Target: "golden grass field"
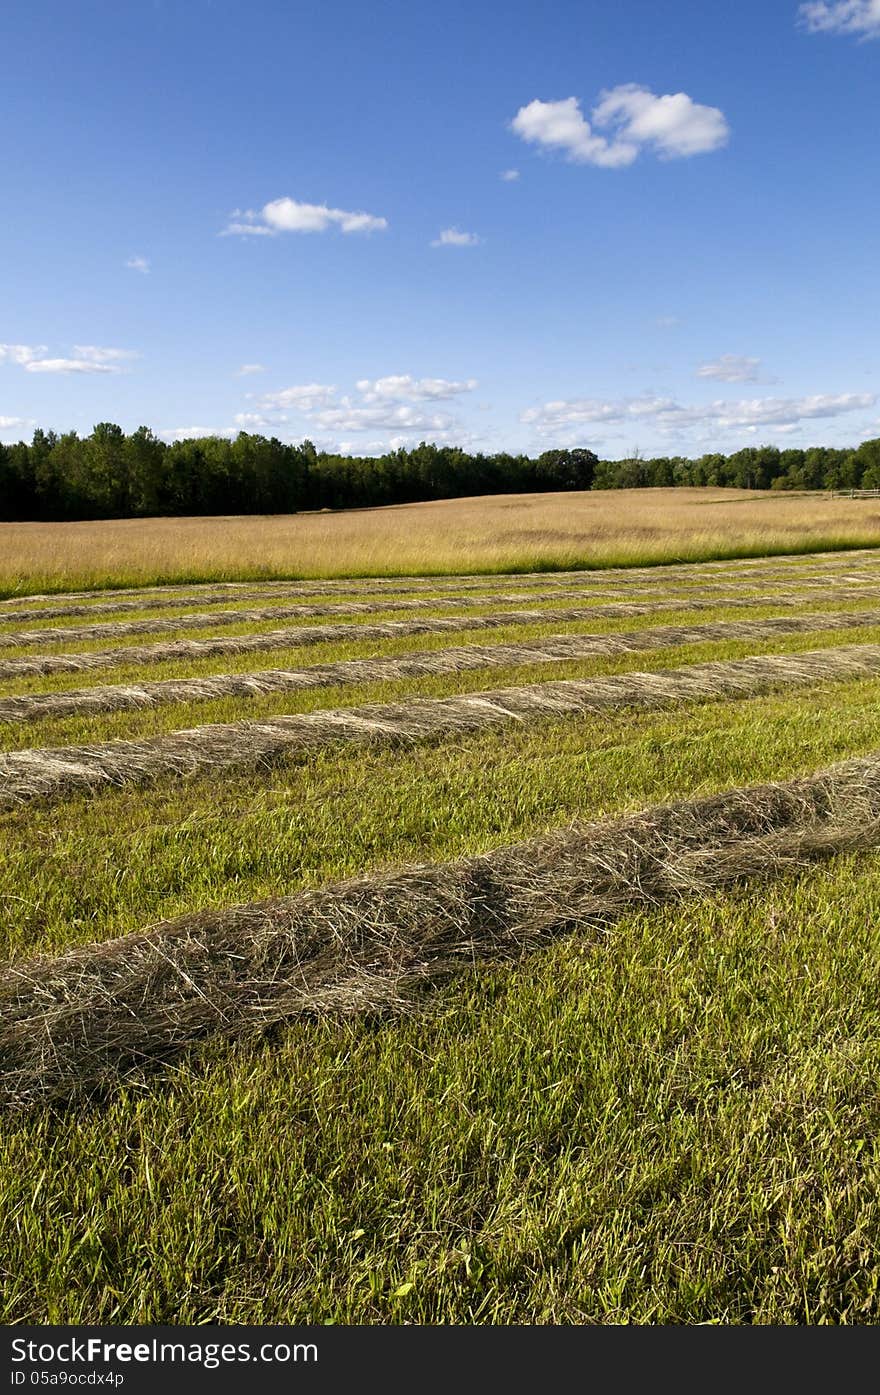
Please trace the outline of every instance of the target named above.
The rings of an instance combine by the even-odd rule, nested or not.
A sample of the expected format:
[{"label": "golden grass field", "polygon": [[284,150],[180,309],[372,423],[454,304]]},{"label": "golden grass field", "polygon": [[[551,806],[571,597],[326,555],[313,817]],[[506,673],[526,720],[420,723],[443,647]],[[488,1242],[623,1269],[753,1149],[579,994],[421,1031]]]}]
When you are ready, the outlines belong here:
[{"label": "golden grass field", "polygon": [[493,496],[370,509],[296,515],[143,519],[68,523],[0,523],[0,594],[168,581],[534,570],[692,560],[880,545],[880,502],[829,497],[824,494],[789,494],[712,488],[636,490]]}]

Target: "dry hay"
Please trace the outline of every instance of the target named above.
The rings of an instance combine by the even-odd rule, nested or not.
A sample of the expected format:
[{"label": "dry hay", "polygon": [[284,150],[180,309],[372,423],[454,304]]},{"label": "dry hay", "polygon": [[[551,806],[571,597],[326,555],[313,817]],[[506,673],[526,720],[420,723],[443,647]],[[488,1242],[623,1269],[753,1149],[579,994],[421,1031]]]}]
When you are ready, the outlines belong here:
[{"label": "dry hay", "polygon": [[136,934],[7,967],[0,981],[0,1090],[7,1108],[74,1099],[110,1086],[128,1073],[170,1061],[206,1037],[247,1038],[294,1018],[389,1013],[410,1010],[427,988],[478,963],[515,959],[569,933],[597,941],[625,912],[796,869],[831,854],[876,846],[880,840],[880,753],[795,781],[726,791],[546,835],[483,855],[444,864],[428,864],[254,904],[192,914]]},{"label": "dry hay", "polygon": [[854,613],[835,612],[804,616],[779,616],[757,621],[726,621],[693,625],[671,625],[636,631],[603,635],[557,635],[516,643],[451,647],[435,651],[417,651],[397,656],[364,658],[312,665],[298,670],[273,670],[154,681],[0,697],[0,722],[24,722],[48,718],[151,708],[164,704],[198,702],[232,697],[249,698],[275,692],[379,682],[486,669],[559,662],[712,641],[757,640],[806,633],[832,632],[880,624],[880,609]]},{"label": "dry hay", "polygon": [[[0,609],[0,626],[63,618],[76,618],[225,604],[231,600],[339,596],[347,593],[405,598],[373,609],[405,608],[413,592],[428,591],[437,595],[437,605],[474,605],[492,601],[536,599],[540,596],[592,596],[656,594],[659,587],[669,594],[687,594],[690,590],[735,595],[757,575],[768,589],[790,586],[794,578],[789,573],[752,573],[748,578],[732,574],[719,580],[697,576],[611,577],[583,573],[546,577],[509,577],[514,592],[491,590],[506,581],[502,577],[431,583],[423,586],[350,581],[343,586],[277,583],[275,587],[240,584],[236,591],[231,583],[182,590],[179,595],[155,595],[151,591],[127,592],[124,599],[104,599],[108,593],[83,593],[80,598],[62,598],[63,603],[38,605],[12,610]],[[798,585],[837,587],[880,583],[880,573],[860,572],[837,574],[800,572],[796,578]],[[30,643],[30,638],[8,637],[0,631],[0,643]],[[301,607],[304,615],[334,613],[324,608]],[[346,601],[343,608],[358,614],[362,602]],[[457,599],[457,593],[476,593],[481,599]],[[58,633],[48,628],[39,632],[55,641]],[[419,596],[415,603],[421,607],[431,602]],[[71,634],[82,635],[83,629],[71,627]],[[32,597],[35,602],[48,598]]]},{"label": "dry hay", "polygon": [[[65,644],[160,631],[164,629],[199,629],[295,618],[305,619],[328,616],[358,616],[394,611],[411,611],[481,607],[496,602],[527,603],[536,599],[527,593],[488,593],[478,596],[445,596],[440,600],[428,597],[387,601],[283,605],[189,614],[168,619],[160,616],[140,620],[108,622],[69,627],[46,627],[35,630],[0,633],[0,648],[26,647],[41,644]],[[554,597],[588,600],[594,599],[594,593],[583,588],[556,591]]]},{"label": "dry hay", "polygon": [[[126,665],[140,665],[311,646],[323,643],[354,643],[452,632],[485,631],[519,625],[566,623],[599,619],[627,619],[673,611],[718,610],[719,601],[690,599],[646,602],[613,602],[601,605],[496,612],[481,616],[442,617],[369,623],[341,623],[273,630],[251,635],[213,637],[199,640],[175,639],[144,645],[117,646],[100,651],[29,655],[0,660],[0,680],[105,669]],[[773,596],[774,606],[800,608],[805,602],[829,600],[827,590],[813,594],[801,593]],[[732,598],[723,601],[724,608],[746,609],[766,606],[765,597]],[[834,601],[870,599],[873,593],[861,591],[834,595]]]},{"label": "dry hay", "polygon": [[[383,588],[367,587],[354,582],[341,588],[283,587],[273,592],[263,588],[256,590],[243,589],[237,593],[211,588],[200,594],[182,594],[175,597],[142,595],[137,598],[106,601],[101,597],[90,604],[83,602],[39,606],[0,612],[0,625],[16,624],[60,618],[76,618],[150,610],[181,609],[228,604],[229,600],[344,596],[348,593],[407,598],[415,590],[428,590],[438,595],[438,605],[455,604],[454,593],[484,593],[487,600],[503,599],[507,593],[492,592],[488,586],[465,585],[433,586],[429,588],[395,587]],[[578,585],[577,591],[571,592],[572,583],[547,583],[538,581],[523,583],[516,577],[516,589],[533,593],[593,595],[594,583],[587,588]],[[595,594],[654,594],[657,587],[638,586],[626,587],[622,593],[620,582],[595,582]],[[399,605],[395,598],[381,609],[389,609]],[[354,600],[344,602],[345,607],[356,607],[361,603]],[[695,588],[703,588],[703,581],[690,583]],[[708,590],[724,589],[710,584]],[[497,587],[500,581],[493,577],[493,584]],[[419,598],[420,605],[426,602]]]},{"label": "dry hay", "polygon": [[36,799],[57,799],[103,787],[145,783],[161,777],[186,777],[271,763],[295,753],[342,742],[387,744],[424,742],[505,725],[630,708],[649,710],[719,699],[737,699],[828,682],[880,676],[880,645],[863,645],[695,664],[681,668],[581,680],[564,680],[441,698],[347,708],[225,724],[210,724],[137,740],[119,740],[93,745],[21,750],[0,755],[0,808],[9,809]]}]

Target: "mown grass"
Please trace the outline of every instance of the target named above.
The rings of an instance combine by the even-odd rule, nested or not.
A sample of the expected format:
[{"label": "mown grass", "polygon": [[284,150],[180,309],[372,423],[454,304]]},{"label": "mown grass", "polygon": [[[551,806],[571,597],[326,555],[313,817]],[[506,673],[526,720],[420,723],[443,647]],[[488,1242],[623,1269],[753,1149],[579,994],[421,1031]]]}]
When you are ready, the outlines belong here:
[{"label": "mown grass", "polygon": [[[602,938],[576,935],[514,966],[466,974],[405,1020],[295,1022],[260,1045],[214,1046],[91,1104],[4,1120],[0,1135],[0,1319],[9,1322],[495,1322],[874,1323],[880,1319],[879,1011],[876,984],[880,931],[880,856],[864,855],[771,883],[627,917]],[[458,857],[581,820],[756,781],[788,778],[877,748],[880,680],[831,684],[808,692],[523,725],[424,746],[318,750],[269,769],[115,790],[0,815],[1,954],[9,962],[133,931],[164,917],[281,894],[393,865]],[[431,679],[21,725],[10,742],[90,741],[201,722],[594,673],[675,666],[703,659],[878,640],[877,627],[769,641],[736,641]],[[5,682],[0,691],[50,691],[105,682],[273,667],[543,635],[789,614],[768,598],[766,605],[594,620],[330,645]],[[806,601],[803,612],[863,609],[871,600],[841,603]]]},{"label": "mown grass", "polygon": [[397,749],[321,750],[295,762],[261,771],[119,789],[46,807],[32,806],[0,815],[0,855],[2,859],[3,955],[16,957],[121,934],[197,908],[259,899],[384,866],[460,856],[582,819],[738,784],[788,777],[876,748],[880,682],[862,680],[801,694],[707,704],[663,713],[622,713],[479,733],[457,742]]},{"label": "mown grass", "polygon": [[113,1322],[872,1323],[880,1316],[877,1227],[880,1222],[877,959],[880,943],[880,860],[873,856],[751,891],[628,918],[599,944],[571,939],[510,970],[482,974],[441,994],[428,1016],[382,1024],[296,1023],[270,1046],[210,1052],[149,1090],[133,1089],[104,1106],[9,1126],[0,1141],[0,1248],[6,1321]]},{"label": "mown grass", "polygon": [[0,723],[0,751],[69,745],[91,745],[115,739],[134,739],[211,723],[225,723],[344,707],[438,697],[568,679],[580,679],[643,671],[653,672],[707,661],[743,658],[753,654],[792,654],[844,645],[880,643],[880,624],[827,632],[808,632],[762,639],[719,640],[666,646],[638,652],[545,663],[530,663],[361,684],[341,684],[320,688],[270,693],[243,699],[239,696],[168,704],[157,708],[45,718],[24,723]]},{"label": "mown grass", "polygon": [[[259,632],[274,624],[287,626],[345,622],[349,612],[353,622],[413,616],[481,614],[494,609],[596,606],[626,603],[645,604],[655,599],[680,600],[683,605],[696,593],[723,602],[725,596],[758,598],[786,593],[787,577],[775,581],[714,589],[711,583],[686,587],[672,582],[604,587],[573,581],[570,586],[551,590],[518,588],[514,579],[483,594],[475,592],[418,593],[416,606],[409,605],[410,594],[394,597],[362,592],[321,598],[269,598],[252,603],[234,598],[220,606],[206,608],[197,600],[166,608],[151,606],[147,599],[139,609],[121,613],[38,618],[23,622],[7,618],[0,610],[0,635],[10,637],[20,632],[46,634],[46,648],[79,646],[79,633],[95,624],[105,626],[150,622],[155,632],[173,631],[175,621],[206,616],[204,625],[179,627],[182,633],[198,636],[229,628],[228,612],[241,617],[234,622],[236,630]],[[61,628],[71,636],[63,641],[51,638],[51,631]],[[819,595],[823,590],[821,583],[805,583],[804,589]],[[249,620],[246,613],[253,608],[265,612],[261,619]],[[861,587],[868,596],[878,588],[869,583]],[[1,652],[14,654],[19,646],[8,646]],[[828,594],[840,589],[829,579]],[[307,613],[313,605],[319,613]],[[282,613],[291,606],[294,613]],[[370,609],[358,611],[363,604]]]},{"label": "mown grass", "polygon": [[[194,677],[217,673],[239,673],[265,668],[299,668],[312,664],[378,656],[388,657],[412,651],[426,652],[466,644],[517,642],[558,634],[609,634],[662,625],[709,623],[721,620],[759,620],[778,615],[839,613],[856,613],[874,606],[871,595],[855,600],[837,600],[832,592],[824,599],[813,598],[794,608],[771,600],[746,607],[722,603],[707,609],[695,609],[683,600],[680,608],[625,616],[597,613],[586,606],[577,620],[531,620],[482,631],[452,628],[439,632],[369,640],[360,639],[358,623],[340,618],[347,632],[342,639],[255,651],[140,662],[111,663],[99,669],[27,675],[0,678],[0,696],[55,691],[106,684],[135,682],[174,677]],[[0,660],[21,657],[32,659],[38,653],[110,653],[134,645],[149,645],[182,639],[209,639],[218,635],[218,631],[183,631],[172,628],[159,634],[78,643],[74,645],[12,648],[0,651]],[[266,622],[234,627],[220,632],[224,638],[261,633],[275,627]],[[510,606],[510,610],[542,611],[542,606]],[[489,614],[508,610],[507,605],[490,607]],[[378,619],[406,619],[398,613]],[[419,613],[419,618],[433,618],[431,613]],[[439,617],[455,621],[455,614]],[[667,599],[657,594],[651,601]],[[372,623],[377,617],[362,617]]]}]

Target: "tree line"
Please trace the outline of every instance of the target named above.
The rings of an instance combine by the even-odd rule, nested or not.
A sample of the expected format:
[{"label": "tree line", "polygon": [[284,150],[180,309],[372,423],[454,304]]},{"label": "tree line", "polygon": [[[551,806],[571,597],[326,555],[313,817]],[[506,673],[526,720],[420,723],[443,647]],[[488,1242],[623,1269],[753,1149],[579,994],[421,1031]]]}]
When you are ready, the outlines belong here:
[{"label": "tree line", "polygon": [[145,426],[129,434],[113,423],[99,423],[89,435],[36,430],[30,443],[0,444],[0,518],[4,520],[64,520],[149,516],[272,513],[385,505],[497,493],[682,486],[723,486],[754,489],[810,490],[880,488],[880,437],[854,449],[749,447],[728,455],[713,452],[694,459],[678,456],[602,461],[589,449],[551,449],[537,456],[471,453],[457,447],[423,443],[374,458],[320,453],[308,439],[297,445],[243,431],[234,438],[206,437],[166,443]]}]

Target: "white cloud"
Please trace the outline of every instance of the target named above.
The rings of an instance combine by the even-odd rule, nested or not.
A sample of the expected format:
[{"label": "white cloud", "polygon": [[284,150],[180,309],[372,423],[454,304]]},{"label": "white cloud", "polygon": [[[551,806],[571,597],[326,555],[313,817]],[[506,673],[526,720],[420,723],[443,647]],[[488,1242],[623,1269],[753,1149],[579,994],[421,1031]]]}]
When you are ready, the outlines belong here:
[{"label": "white cloud", "polygon": [[73,345],[73,351],[77,358],[96,363],[113,363],[133,359],[139,357],[136,351],[90,345]]},{"label": "white cloud", "polygon": [[559,101],[545,102],[538,99],[521,108],[511,122],[511,129],[525,141],[547,148],[563,150],[572,161],[610,167],[631,164],[638,154],[637,146],[619,142],[612,145],[601,135],[595,135],[583,115],[577,97],[571,97]]},{"label": "white cloud", "polygon": [[[633,82],[603,92],[587,121],[576,97],[547,102],[537,99],[520,109],[510,124],[513,132],[529,143],[563,152],[570,161],[612,168],[632,164],[642,149],[652,149],[662,158],[682,158],[719,149],[728,141],[729,127],[720,109],[695,103],[686,93],[657,95]],[[610,131],[610,136],[596,133],[594,126]]]},{"label": "white cloud", "polygon": [[263,236],[274,236],[274,228],[261,224],[252,224],[232,221],[224,228],[219,236],[229,236],[233,235],[244,236],[252,235]]},{"label": "white cloud", "polygon": [[[428,434],[434,439],[463,441],[466,435],[455,418],[447,413],[430,410],[431,404],[472,392],[478,385],[477,379],[453,380],[398,374],[375,379],[357,380],[355,394],[338,397],[335,386],[314,383],[296,386],[263,395],[255,404],[260,413],[271,413],[271,421],[279,421],[278,411],[286,408],[307,416],[313,434],[326,431],[327,450],[356,449],[346,438],[353,433],[373,432],[371,443],[357,448],[363,451],[382,451],[422,439]],[[240,425],[249,420],[254,424],[259,420],[257,412],[240,414],[235,419]],[[393,433],[381,442],[378,435],[385,432]]]},{"label": "white cloud", "polygon": [[134,351],[90,345],[73,345],[73,352],[76,357],[44,358],[31,359],[24,364],[25,370],[31,372],[58,374],[113,374],[125,371],[123,365],[126,361],[138,356]]},{"label": "white cloud", "polygon": [[117,373],[124,371],[122,364],[127,360],[138,357],[135,351],[89,345],[73,345],[73,357],[45,357],[48,351],[46,345],[36,346],[0,344],[0,363],[5,361],[14,363],[31,373],[72,374]]},{"label": "white cloud", "polygon": [[[393,434],[384,438],[366,440],[325,440],[321,448],[333,454],[365,456],[372,456],[403,448],[411,448],[426,439],[425,431],[412,430]],[[477,449],[482,443],[482,439],[456,428],[428,431],[427,439],[436,444],[451,444],[467,449]]]},{"label": "white cloud", "polygon": [[388,376],[375,380],[358,380],[356,387],[365,404],[392,401],[423,401],[445,399],[474,390],[478,385],[478,380],[453,381],[436,378],[415,379],[409,374]]},{"label": "white cloud", "polygon": [[336,391],[335,386],[313,383],[293,386],[262,396],[257,405],[263,409],[274,410],[288,408],[307,413],[312,412],[331,403]]},{"label": "white cloud", "polygon": [[445,413],[426,413],[413,406],[390,403],[386,405],[364,406],[341,405],[319,410],[311,415],[322,429],[344,433],[368,430],[380,431],[384,430],[414,432],[442,432],[450,430],[455,424],[454,419]]},{"label": "white cloud", "polygon": [[370,232],[384,230],[388,227],[387,219],[361,211],[351,211],[330,207],[325,204],[311,204],[284,197],[268,202],[258,213],[252,210],[235,210],[231,216],[232,220],[223,231],[222,235],[259,236],[272,236],[285,232],[310,233],[323,232],[336,225],[345,234]]},{"label": "white cloud", "polygon": [[16,344],[0,344],[0,363],[8,362],[24,366],[48,352],[47,346],[43,345],[35,346]]},{"label": "white cloud", "polygon": [[671,315],[663,315],[654,320],[657,327],[663,329],[676,327],[680,322],[677,316]]},{"label": "white cloud", "polygon": [[754,382],[759,381],[760,358],[725,354],[716,360],[703,363],[696,369],[696,377],[726,382]]},{"label": "white cloud", "polygon": [[27,420],[20,417],[4,415],[0,415],[0,431],[15,430],[32,424]]},{"label": "white cloud", "polygon": [[499,177],[504,182],[514,182],[520,179],[520,171],[515,168],[510,168],[501,172]]},{"label": "white cloud", "polygon": [[65,358],[50,358],[31,361],[25,365],[26,371],[34,373],[59,374],[112,374],[122,371],[117,364],[101,363],[93,360]]},{"label": "white cloud", "polygon": [[149,274],[151,269],[151,265],[149,260],[142,256],[136,255],[128,259],[125,263],[125,267],[145,275]]},{"label": "white cloud", "polygon": [[812,0],[811,3],[801,4],[798,12],[801,23],[812,33],[824,32],[859,35],[864,39],[880,37],[880,0]]},{"label": "white cloud", "polygon": [[430,245],[434,247],[452,246],[461,247],[479,245],[482,240],[476,233],[460,231],[457,227],[451,227],[441,231],[437,238],[433,240]]},{"label": "white cloud", "polygon": [[816,395],[793,399],[763,398],[732,400],[716,400],[708,403],[684,406],[668,398],[646,396],[619,400],[577,399],[552,401],[521,413],[520,421],[532,427],[539,436],[555,436],[561,429],[611,423],[632,424],[639,421],[652,424],[663,434],[675,434],[691,428],[705,427],[723,431],[765,427],[792,429],[802,421],[834,417],[869,408],[877,402],[877,394]]},{"label": "white cloud", "polygon": [[241,365],[236,372],[237,376],[247,376],[261,373],[266,371],[265,366],[258,363],[247,363]]},{"label": "white cloud", "polygon": [[221,428],[213,427],[190,426],[190,427],[161,430],[157,434],[164,439],[172,442],[193,439],[217,437],[222,438],[232,438],[238,434],[238,427]]},{"label": "white cloud", "polygon": [[278,424],[285,423],[288,418],[283,414],[276,414],[271,418],[257,412],[242,412],[234,415],[233,420],[237,427],[244,431],[258,431],[270,428]]}]

